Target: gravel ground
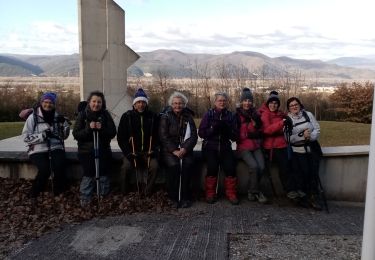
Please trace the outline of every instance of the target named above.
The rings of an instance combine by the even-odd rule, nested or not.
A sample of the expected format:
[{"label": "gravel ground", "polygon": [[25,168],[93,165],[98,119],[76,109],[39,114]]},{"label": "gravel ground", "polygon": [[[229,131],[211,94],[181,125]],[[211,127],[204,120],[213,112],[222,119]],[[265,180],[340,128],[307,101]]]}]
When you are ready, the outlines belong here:
[{"label": "gravel ground", "polygon": [[229,237],[229,258],[233,260],[239,260],[252,259],[256,260],[275,259],[355,259],[360,259],[362,237],[357,235],[278,235],[256,234],[231,234]]}]

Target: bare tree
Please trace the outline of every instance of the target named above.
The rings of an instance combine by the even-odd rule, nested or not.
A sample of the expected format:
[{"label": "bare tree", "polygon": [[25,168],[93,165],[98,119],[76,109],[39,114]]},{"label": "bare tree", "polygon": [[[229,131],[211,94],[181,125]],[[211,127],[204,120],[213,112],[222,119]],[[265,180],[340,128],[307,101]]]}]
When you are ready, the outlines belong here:
[{"label": "bare tree", "polygon": [[169,77],[170,76],[169,73],[165,67],[161,67],[163,68],[158,68],[156,72],[156,77],[157,83],[160,88],[159,90],[161,94],[163,107],[167,105],[167,92]]}]

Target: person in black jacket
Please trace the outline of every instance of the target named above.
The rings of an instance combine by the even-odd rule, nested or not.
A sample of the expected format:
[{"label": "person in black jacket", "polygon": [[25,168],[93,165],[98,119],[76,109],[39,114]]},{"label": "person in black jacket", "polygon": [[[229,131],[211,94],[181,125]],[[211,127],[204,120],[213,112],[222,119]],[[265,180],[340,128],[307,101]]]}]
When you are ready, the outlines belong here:
[{"label": "person in black jacket", "polygon": [[197,131],[195,123],[193,119],[193,115],[192,111],[186,108],[187,100],[186,96],[179,92],[174,92],[169,99],[169,104],[170,106],[160,118],[159,135],[161,146],[161,156],[166,166],[168,193],[169,196],[172,201],[176,202],[176,206],[186,208],[191,206],[191,187],[192,172],[191,170],[194,163],[193,149],[197,142]]},{"label": "person in black jacket", "polygon": [[126,185],[130,178],[129,173],[133,170],[138,190],[140,185],[144,187],[145,196],[151,193],[157,176],[158,164],[157,160],[158,146],[158,123],[157,116],[148,109],[148,97],[141,87],[135,94],[133,102],[133,109],[126,112],[122,115],[118,128],[117,141],[125,157],[124,157],[120,175],[121,183],[121,189],[124,193],[127,190]]},{"label": "person in black jacket", "polygon": [[78,142],[78,157],[84,172],[80,187],[81,199],[81,206],[85,207],[90,203],[95,185],[95,173],[94,132],[98,130],[99,142],[99,155],[100,195],[103,196],[107,195],[109,191],[109,183],[108,174],[110,173],[111,167],[112,154],[110,145],[111,139],[115,137],[116,133],[116,127],[110,114],[106,109],[106,104],[104,94],[98,91],[94,91],[88,96],[86,108],[79,113],[77,117],[73,131],[73,136]]}]

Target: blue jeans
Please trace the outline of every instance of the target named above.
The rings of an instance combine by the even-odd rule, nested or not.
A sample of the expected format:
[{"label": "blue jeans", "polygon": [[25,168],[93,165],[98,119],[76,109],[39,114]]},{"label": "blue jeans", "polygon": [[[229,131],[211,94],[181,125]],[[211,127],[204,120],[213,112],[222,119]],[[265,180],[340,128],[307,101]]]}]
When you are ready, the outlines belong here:
[{"label": "blue jeans", "polygon": [[[80,196],[81,200],[90,201],[91,201],[94,190],[96,190],[96,182],[95,177],[91,177],[83,176],[83,177],[80,184]],[[100,196],[104,196],[108,194],[110,190],[110,182],[108,177],[106,176],[100,176],[99,181],[99,186]]]}]

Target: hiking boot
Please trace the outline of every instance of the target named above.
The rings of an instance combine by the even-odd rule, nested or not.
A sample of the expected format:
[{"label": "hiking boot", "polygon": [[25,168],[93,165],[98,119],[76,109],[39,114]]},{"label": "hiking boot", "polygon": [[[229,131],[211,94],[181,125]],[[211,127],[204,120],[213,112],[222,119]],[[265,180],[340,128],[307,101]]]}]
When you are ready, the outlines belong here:
[{"label": "hiking boot", "polygon": [[306,193],[300,190],[297,191],[299,197],[301,198],[306,196]]},{"label": "hiking boot", "polygon": [[232,205],[238,205],[239,203],[239,201],[237,197],[237,178],[235,177],[226,177],[224,181],[225,191],[226,196]]},{"label": "hiking boot", "polygon": [[320,201],[319,198],[315,197],[317,196],[312,195],[310,198],[310,205],[314,210],[321,211],[323,207],[322,206]]},{"label": "hiking boot", "polygon": [[191,207],[192,204],[191,201],[187,200],[183,200],[181,204],[181,208],[187,208]]},{"label": "hiking boot", "polygon": [[80,206],[85,209],[89,208],[90,204],[90,200],[82,199],[80,201]]},{"label": "hiking boot", "polygon": [[205,180],[205,184],[206,198],[207,203],[212,204],[216,202],[216,193],[217,177],[210,176],[206,176]]},{"label": "hiking boot", "polygon": [[252,202],[257,201],[257,199],[255,195],[255,193],[253,193],[249,192],[248,195],[248,200]]},{"label": "hiking boot", "polygon": [[298,193],[299,192],[293,191],[289,191],[291,192],[288,192],[286,196],[288,196],[286,197],[292,200],[294,200],[298,198],[299,197],[300,197]]},{"label": "hiking boot", "polygon": [[303,196],[305,197],[300,197],[298,200],[297,205],[298,203],[298,206],[305,208],[309,208],[310,206],[309,200],[308,200],[307,196]]},{"label": "hiking boot", "polygon": [[36,208],[38,204],[37,198],[35,197],[31,197],[30,199],[31,203],[31,207],[34,208]]},{"label": "hiking boot", "polygon": [[262,204],[264,204],[268,202],[268,200],[262,192],[258,192],[260,193],[255,194],[255,196],[258,202]]}]

